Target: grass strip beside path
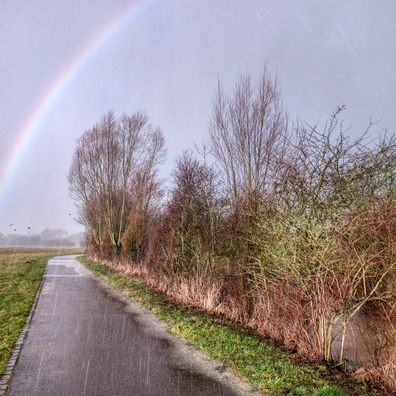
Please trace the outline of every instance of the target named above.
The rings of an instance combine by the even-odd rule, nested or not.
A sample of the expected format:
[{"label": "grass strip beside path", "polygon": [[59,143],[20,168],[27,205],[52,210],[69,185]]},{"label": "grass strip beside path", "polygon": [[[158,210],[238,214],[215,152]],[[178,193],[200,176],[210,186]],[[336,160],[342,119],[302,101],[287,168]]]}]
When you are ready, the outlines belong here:
[{"label": "grass strip beside path", "polygon": [[354,379],[346,376],[338,371],[332,370],[323,365],[315,365],[297,360],[293,354],[284,351],[269,340],[260,338],[250,329],[236,325],[225,319],[208,315],[196,309],[176,303],[164,295],[151,290],[141,279],[130,277],[122,273],[115,272],[104,266],[93,262],[84,257],[78,259],[96,274],[123,292],[126,296],[148,308],[152,313],[167,321],[172,331],[187,339],[200,348],[203,352],[227,365],[237,374],[254,385],[262,394],[277,395],[308,395],[323,396],[360,395],[378,395],[379,393]]},{"label": "grass strip beside path", "polygon": [[43,277],[48,260],[55,255],[76,253],[76,250],[64,249],[60,250],[48,249],[18,248],[0,248],[0,377],[4,372],[7,364],[19,335],[24,325]]}]

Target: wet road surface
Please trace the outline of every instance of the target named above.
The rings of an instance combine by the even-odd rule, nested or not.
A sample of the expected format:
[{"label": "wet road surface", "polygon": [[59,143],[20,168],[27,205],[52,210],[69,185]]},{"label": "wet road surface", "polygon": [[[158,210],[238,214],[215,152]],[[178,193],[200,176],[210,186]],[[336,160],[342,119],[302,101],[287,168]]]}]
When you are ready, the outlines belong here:
[{"label": "wet road surface", "polygon": [[46,396],[77,395],[172,395],[227,396],[252,394],[247,385],[242,383],[242,390],[236,386],[235,378],[224,372],[222,367],[167,331],[165,325],[139,306],[130,302],[93,274],[70,255],[51,259],[48,264],[41,292],[26,339],[16,365],[7,396],[24,395]]}]

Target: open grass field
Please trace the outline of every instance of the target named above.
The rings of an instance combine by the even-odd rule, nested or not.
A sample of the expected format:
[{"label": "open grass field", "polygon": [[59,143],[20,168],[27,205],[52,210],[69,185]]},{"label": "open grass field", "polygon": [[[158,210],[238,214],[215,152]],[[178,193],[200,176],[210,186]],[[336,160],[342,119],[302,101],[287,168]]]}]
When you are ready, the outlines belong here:
[{"label": "open grass field", "polygon": [[95,273],[120,290],[131,299],[142,304],[155,314],[168,323],[172,331],[189,340],[207,354],[219,360],[229,367],[240,376],[256,386],[263,394],[276,395],[301,395],[330,396],[353,395],[379,395],[380,393],[355,379],[325,365],[319,364],[311,364],[284,350],[270,341],[256,336],[252,330],[248,328],[241,327],[221,318],[208,315],[190,307],[177,304],[165,296],[149,289],[142,280],[129,277],[121,273],[115,272],[84,257],[79,257],[80,261]]},{"label": "open grass field", "polygon": [[58,249],[24,248],[0,248],[0,377],[5,370],[7,362],[11,355],[13,349],[20,333],[24,325],[41,282],[49,258],[58,255],[81,253],[81,249]]}]

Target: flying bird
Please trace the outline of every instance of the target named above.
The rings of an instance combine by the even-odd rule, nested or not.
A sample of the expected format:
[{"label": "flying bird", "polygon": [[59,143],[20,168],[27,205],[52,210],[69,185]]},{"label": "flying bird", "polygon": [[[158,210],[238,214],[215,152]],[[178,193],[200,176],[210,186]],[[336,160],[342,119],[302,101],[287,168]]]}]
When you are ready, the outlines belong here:
[{"label": "flying bird", "polygon": [[10,227],[15,223],[12,223],[8,226]]}]

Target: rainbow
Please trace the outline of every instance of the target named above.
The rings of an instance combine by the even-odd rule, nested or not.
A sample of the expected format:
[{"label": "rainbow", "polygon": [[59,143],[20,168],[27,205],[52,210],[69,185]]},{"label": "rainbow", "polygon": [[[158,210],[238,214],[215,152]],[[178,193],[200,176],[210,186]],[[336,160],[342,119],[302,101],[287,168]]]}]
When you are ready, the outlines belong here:
[{"label": "rainbow", "polygon": [[70,84],[84,67],[94,53],[97,51],[117,33],[133,16],[137,16],[138,12],[142,10],[144,6],[149,4],[151,0],[135,0],[131,2],[108,21],[109,22],[91,37],[78,49],[73,57],[54,79],[49,86],[43,93],[16,134],[17,138],[5,161],[5,166],[0,171],[0,199],[5,193],[6,187],[10,184],[14,174],[17,170],[18,164],[39,126],[50,112],[55,102],[67,89]]}]

